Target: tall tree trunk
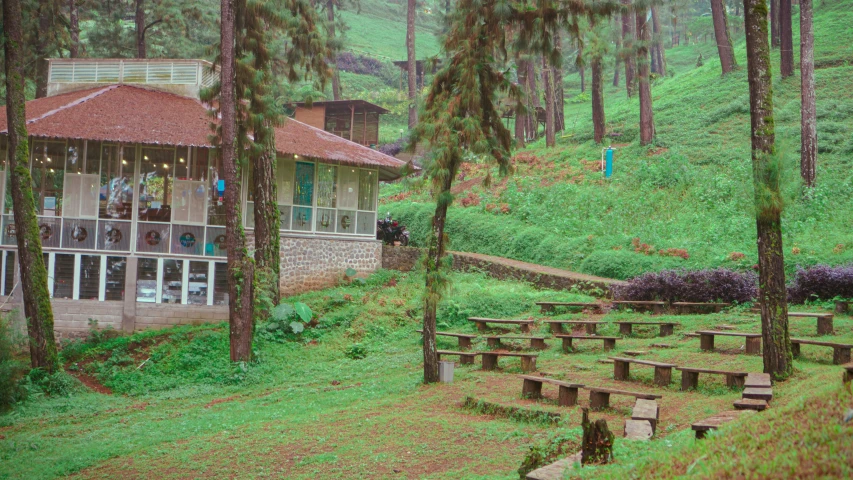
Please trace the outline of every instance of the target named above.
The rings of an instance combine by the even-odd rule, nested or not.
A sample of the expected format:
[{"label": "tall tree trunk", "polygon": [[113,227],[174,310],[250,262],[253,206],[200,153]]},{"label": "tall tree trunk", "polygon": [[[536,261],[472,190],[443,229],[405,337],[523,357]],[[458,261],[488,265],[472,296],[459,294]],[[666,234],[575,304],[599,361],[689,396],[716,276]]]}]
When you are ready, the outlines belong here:
[{"label": "tall tree trunk", "polygon": [[436,210],[433,218],[431,234],[428,240],[428,250],[426,258],[423,333],[424,383],[434,383],[439,380],[438,365],[438,357],[436,351],[436,329],[437,307],[446,283],[442,271],[444,266],[442,262],[445,251],[445,226],[452,182],[456,172],[452,171],[442,179],[442,192],[437,197]]},{"label": "tall tree trunk", "polygon": [[649,77],[649,54],[648,47],[650,40],[650,26],[646,20],[647,12],[644,8],[636,11],[636,28],[638,44],[637,47],[637,60],[638,82],[640,109],[640,133],[641,145],[646,145],[651,143],[653,139],[655,131],[653,119],[652,101]]},{"label": "tall tree trunk", "polygon": [[[515,124],[514,128],[515,138],[519,145],[519,147],[523,147],[527,139],[527,131],[529,111],[525,107],[522,112],[522,108],[516,108],[515,119]],[[519,107],[527,103],[530,95],[527,78],[527,60],[517,59],[517,68],[518,82],[519,86],[523,92],[522,98],[519,102]]]},{"label": "tall tree trunk", "polygon": [[615,30],[616,36],[616,41],[615,52],[616,50],[614,65],[613,86],[618,88],[619,82],[619,76],[621,56],[621,50],[623,46],[623,42],[621,28],[620,19],[614,16],[613,18],[616,25],[612,25]]},{"label": "tall tree trunk", "polygon": [[254,269],[255,289],[253,293],[255,301],[254,316],[256,321],[267,313],[268,309],[278,304],[280,297],[280,238],[279,234],[280,218],[277,203],[276,176],[275,172],[276,154],[274,132],[272,125],[269,124],[255,132],[255,141],[265,146],[260,155],[252,155],[253,166],[254,220]]},{"label": "tall tree trunk", "polygon": [[35,98],[42,98],[47,96],[48,66],[47,58],[49,55],[48,51],[51,37],[52,21],[52,16],[54,13],[52,6],[52,0],[39,0],[37,11],[39,29],[40,33],[36,38],[35,46],[36,66],[36,87]]},{"label": "tall tree trunk", "polygon": [[783,79],[793,75],[794,69],[793,41],[792,30],[792,13],[791,0],[780,0],[780,10],[779,14],[780,24],[780,51],[781,57],[780,66],[781,76]]},{"label": "tall tree trunk", "polygon": [[551,147],[555,146],[555,140],[554,93],[552,83],[552,70],[544,55],[542,58],[542,72],[543,87],[545,94],[545,104],[546,120],[545,125],[546,147]]},{"label": "tall tree trunk", "polygon": [[787,307],[781,225],[782,204],[779,181],[781,164],[775,152],[775,136],[773,116],[772,80],[768,39],[767,12],[766,0],[744,0],[745,30],[746,34],[751,120],[751,140],[753,171],[754,175],[759,268],[759,297],[761,308],[764,372],[772,374],[777,379],[787,378],[792,372],[792,354],[788,330]]},{"label": "tall tree trunk", "polygon": [[808,188],[815,186],[817,144],[816,121],[816,109],[814,63],[813,0],[800,0],[800,30],[801,52],[800,64],[801,70],[801,177]]},{"label": "tall tree trunk", "polygon": [[724,75],[732,71],[736,66],[736,62],[728,26],[727,17],[724,0],[710,0],[712,12],[715,37],[721,63],[722,72]]},{"label": "tall tree trunk", "polygon": [[245,239],[241,224],[239,189],[239,178],[236,147],[236,66],[235,43],[235,0],[221,0],[221,36],[220,40],[221,56],[220,104],[221,124],[221,152],[225,185],[224,203],[226,211],[235,213],[226,216],[226,233],[229,298],[230,358],[234,362],[251,360],[252,352],[253,323],[252,318],[252,282],[253,278],[252,265],[246,251]]},{"label": "tall tree trunk", "polygon": [[651,9],[653,25],[653,42],[655,58],[655,62],[657,67],[657,74],[666,77],[666,64],[664,48],[663,44],[661,26],[657,8],[652,4]]},{"label": "tall tree trunk", "polygon": [[770,11],[771,33],[771,44],[772,48],[778,48],[781,43],[780,25],[779,22],[780,0],[770,0]]},{"label": "tall tree trunk", "polygon": [[620,66],[618,58],[615,61],[614,70],[613,81],[613,85],[614,87],[618,87],[620,78],[619,74],[620,70]]},{"label": "tall tree trunk", "polygon": [[69,54],[70,58],[77,58],[79,55],[79,35],[80,31],[79,27],[78,6],[75,0],[69,0],[69,23],[70,37]]},{"label": "tall tree trunk", "polygon": [[3,21],[6,85],[6,110],[8,131],[9,171],[11,175],[11,193],[18,251],[18,257],[32,368],[41,368],[52,374],[59,366],[53,328],[54,322],[40,237],[32,186],[32,179],[29,168],[28,135],[26,127],[26,111],[24,85],[22,16],[20,0],[3,0]]},{"label": "tall tree trunk", "polygon": [[136,38],[137,58],[147,58],[145,35],[146,31],[145,27],[145,23],[144,0],[135,0],[135,16]]},{"label": "tall tree trunk", "polygon": [[[579,70],[580,82],[580,89],[581,93],[585,93],[586,89],[585,64],[581,62],[578,66]],[[578,52],[578,57],[582,59],[583,53],[583,45],[579,45]]]},{"label": "tall tree trunk", "polygon": [[678,18],[676,12],[673,7],[672,11],[671,30],[671,41],[672,47],[679,45],[680,47],[680,39],[678,31]]},{"label": "tall tree trunk", "polygon": [[635,54],[635,31],[629,8],[631,4],[631,0],[621,0],[623,7],[621,15],[622,23],[622,34],[625,70],[625,81],[626,91],[628,98],[633,97],[634,89],[635,62],[634,58]]},{"label": "tall tree trunk", "polygon": [[417,99],[417,75],[415,47],[415,19],[417,4],[416,0],[408,0],[406,41],[407,53],[408,87],[409,109],[409,117],[408,124],[410,129],[414,127],[418,122]]},{"label": "tall tree trunk", "polygon": [[[327,0],[326,7],[328,26],[328,32],[329,38],[334,38],[336,34],[335,19],[335,0]],[[332,83],[333,98],[336,102],[342,99],[340,79],[339,71],[337,67],[337,60],[329,62],[333,64]]]},{"label": "tall tree trunk", "polygon": [[[564,113],[565,97],[563,81],[563,72],[562,67],[558,68],[552,68],[553,78],[553,84],[555,116],[555,127],[557,131],[562,131],[565,129],[564,118]],[[562,57],[562,42],[560,33],[558,30],[554,35],[554,41],[559,51],[559,56]]]},{"label": "tall tree trunk", "polygon": [[527,66],[528,70],[527,77],[529,95],[527,100],[528,102],[528,122],[527,127],[528,139],[532,140],[538,137],[538,127],[539,109],[541,105],[539,95],[536,79],[536,69],[533,61],[528,61]]},{"label": "tall tree trunk", "polygon": [[605,115],[603,103],[603,90],[602,67],[602,61],[600,57],[596,57],[591,60],[592,86],[592,116],[594,127],[594,139],[596,143],[602,143],[605,135]]}]

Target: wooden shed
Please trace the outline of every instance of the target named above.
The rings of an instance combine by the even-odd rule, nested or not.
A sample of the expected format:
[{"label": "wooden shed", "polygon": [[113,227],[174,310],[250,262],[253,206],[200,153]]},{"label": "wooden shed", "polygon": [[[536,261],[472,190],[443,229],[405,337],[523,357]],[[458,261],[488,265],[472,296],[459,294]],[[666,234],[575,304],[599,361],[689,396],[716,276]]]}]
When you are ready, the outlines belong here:
[{"label": "wooden shed", "polygon": [[378,105],[362,100],[341,100],[339,101],[327,101],[313,102],[310,107],[303,102],[294,104],[295,109],[294,118],[299,121],[334,134],[346,139],[365,146],[374,146],[378,145],[379,129],[379,116],[390,112]]}]

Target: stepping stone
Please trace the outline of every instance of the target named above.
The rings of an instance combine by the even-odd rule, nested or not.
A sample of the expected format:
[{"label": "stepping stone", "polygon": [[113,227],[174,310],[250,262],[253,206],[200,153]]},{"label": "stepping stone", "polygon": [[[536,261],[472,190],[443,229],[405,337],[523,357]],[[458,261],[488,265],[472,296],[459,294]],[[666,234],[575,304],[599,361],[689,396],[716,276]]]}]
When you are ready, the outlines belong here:
[{"label": "stepping stone", "polygon": [[764,400],[768,402],[773,398],[772,389],[766,388],[750,387],[752,388],[745,388],[742,395],[743,399],[751,399]]},{"label": "stepping stone", "polygon": [[531,472],[526,475],[526,480],[562,480],[564,477],[564,472],[569,469],[573,468],[574,463],[581,463],[581,452],[579,452],[574,455],[545,466]]},{"label": "stepping stone", "polygon": [[738,400],[733,403],[735,410],[748,410],[763,411],[769,407],[767,401],[763,400],[754,399],[748,398],[744,398]]},{"label": "stepping stone", "polygon": [[754,387],[761,388],[771,388],[771,382],[770,375],[765,373],[749,373],[746,378],[744,384],[746,388]]},{"label": "stepping stone", "polygon": [[743,414],[754,414],[754,411],[734,410],[721,412],[713,416],[697,422],[693,423],[691,427],[696,433],[696,438],[700,439],[704,438],[707,431],[716,429],[723,424],[736,419]]},{"label": "stepping stone", "polygon": [[669,344],[661,343],[655,343],[651,344],[651,347],[656,348],[674,348],[674,346]]},{"label": "stepping stone", "polygon": [[627,439],[645,441],[649,440],[653,434],[652,426],[648,420],[626,420],[625,422],[624,437]]},{"label": "stepping stone", "polygon": [[655,400],[641,399],[638,398],[632,410],[631,419],[634,420],[644,420],[649,422],[652,428],[652,432],[654,433],[659,415],[659,408]]},{"label": "stepping stone", "polygon": [[635,356],[639,356],[644,355],[650,353],[646,351],[626,351],[622,353],[626,354],[624,355]]}]

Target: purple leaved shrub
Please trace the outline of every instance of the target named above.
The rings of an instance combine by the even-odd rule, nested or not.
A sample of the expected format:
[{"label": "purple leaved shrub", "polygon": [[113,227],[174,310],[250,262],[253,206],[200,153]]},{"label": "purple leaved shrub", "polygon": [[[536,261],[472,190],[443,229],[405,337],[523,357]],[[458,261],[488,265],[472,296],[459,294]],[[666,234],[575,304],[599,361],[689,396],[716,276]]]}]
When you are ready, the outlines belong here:
[{"label": "purple leaved shrub", "polygon": [[788,287],[788,295],[790,303],[804,303],[808,300],[831,300],[837,297],[845,299],[853,299],[853,264],[840,266],[817,265],[805,269],[798,268],[793,280]]},{"label": "purple leaved shrub", "polygon": [[336,62],[338,70],[359,74],[376,76],[380,76],[383,70],[384,66],[382,62],[374,58],[362,55],[356,55],[350,52],[342,52],[337,55]]},{"label": "purple leaved shrub", "polygon": [[404,145],[407,140],[399,139],[394,142],[380,145],[378,149],[381,153],[391,156],[395,156],[402,151]]},{"label": "purple leaved shrub", "polygon": [[683,302],[715,302],[744,303],[752,301],[757,297],[757,275],[753,272],[741,272],[719,268],[692,271],[682,270],[668,270],[646,273],[630,279],[626,285],[616,287],[614,293],[617,300]]}]

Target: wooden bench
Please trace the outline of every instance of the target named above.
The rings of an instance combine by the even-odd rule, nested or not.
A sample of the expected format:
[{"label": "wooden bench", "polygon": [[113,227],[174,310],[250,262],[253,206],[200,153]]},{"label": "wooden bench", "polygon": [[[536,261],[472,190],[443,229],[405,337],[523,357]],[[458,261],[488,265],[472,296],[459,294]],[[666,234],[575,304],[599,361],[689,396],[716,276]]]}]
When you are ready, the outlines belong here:
[{"label": "wooden bench", "polygon": [[600,304],[592,302],[535,302],[540,308],[541,313],[546,313],[554,310],[555,307],[573,307],[592,310],[603,314],[603,306]]},{"label": "wooden bench", "polygon": [[642,399],[653,400],[662,398],[662,395],[633,392],[615,389],[596,387],[584,387],[590,391],[590,407],[594,409],[609,407],[610,394],[619,395],[631,396]]},{"label": "wooden bench", "polygon": [[[446,332],[436,332],[436,336],[440,336],[455,337],[458,339],[458,347],[462,350],[467,350],[472,348],[472,340],[478,337],[476,336],[477,335]],[[423,330],[417,330],[418,333],[423,333]]]},{"label": "wooden bench", "polygon": [[671,375],[672,369],[677,365],[646,360],[642,360],[630,358],[618,357],[610,357],[614,362],[614,380],[628,380],[629,376],[629,368],[631,363],[642,365],[653,366],[655,369],[654,383],[659,386],[668,386],[671,382]]},{"label": "wooden bench", "polygon": [[632,331],[633,325],[659,325],[659,336],[663,337],[668,336],[673,334],[675,325],[681,325],[676,322],[665,322],[643,321],[618,321],[613,323],[615,323],[619,325],[620,334],[626,336],[632,335]]},{"label": "wooden bench", "polygon": [[529,333],[531,328],[534,324],[534,320],[519,320],[499,319],[495,319],[476,317],[469,317],[468,320],[475,323],[479,331],[483,332],[487,330],[487,324],[512,325],[519,325],[522,332],[525,333]]},{"label": "wooden bench", "polygon": [[555,335],[556,338],[562,339],[562,348],[565,353],[568,353],[573,350],[572,340],[603,340],[603,347],[604,351],[609,351],[615,348],[616,341],[618,337],[579,335]]},{"label": "wooden bench", "polygon": [[817,335],[833,335],[833,321],[834,315],[830,313],[793,312],[788,312],[788,318],[815,318],[817,322]]},{"label": "wooden bench", "polygon": [[618,308],[627,307],[633,307],[638,310],[642,310],[651,311],[656,314],[662,314],[666,306],[666,302],[658,301],[612,301],[613,305]]},{"label": "wooden bench", "polygon": [[636,402],[632,410],[631,419],[634,420],[647,420],[651,426],[653,434],[656,430],[656,426],[659,419],[659,408],[656,401],[647,399],[637,398]]},{"label": "wooden bench", "polygon": [[838,314],[844,314],[850,312],[851,308],[851,304],[853,301],[837,300],[836,299],[835,304],[834,312]]},{"label": "wooden bench", "polygon": [[530,348],[543,350],[547,348],[544,337],[538,336],[524,336],[504,335],[502,336],[489,336],[485,337],[487,341],[488,346],[494,348],[499,348],[502,346],[501,339],[509,339],[530,340]]},{"label": "wooden bench", "polygon": [[847,363],[849,364],[842,365],[845,370],[844,369],[843,378],[843,383],[850,383],[853,379],[853,363]]},{"label": "wooden bench", "polygon": [[743,414],[750,411],[746,410],[734,410],[730,411],[725,411],[699,421],[692,424],[692,429],[695,431],[696,439],[703,439],[708,431],[717,429],[722,425],[738,418]]},{"label": "wooden bench", "polygon": [[792,348],[792,353],[795,358],[800,356],[801,352],[800,346],[803,344],[809,345],[826,346],[833,348],[833,364],[840,365],[850,362],[851,358],[851,349],[853,345],[839,343],[800,339],[795,339],[791,338]]},{"label": "wooden bench", "polygon": [[577,404],[578,393],[578,389],[585,386],[582,384],[576,384],[538,376],[520,375],[523,380],[522,397],[537,399],[542,398],[541,391],[543,383],[547,383],[557,385],[559,389],[558,398],[558,404],[561,406],[573,406]]},{"label": "wooden bench", "polygon": [[745,372],[736,372],[717,370],[699,368],[677,367],[676,370],[682,371],[681,390],[685,391],[698,388],[698,377],[700,373],[725,375],[726,379],[726,384],[729,388],[738,387],[743,387],[747,373]]},{"label": "wooden bench", "polygon": [[714,336],[726,336],[745,337],[745,350],[747,354],[759,354],[761,346],[761,333],[746,333],[726,331],[697,331],[696,333],[700,335],[700,348],[705,351],[714,351]]},{"label": "wooden bench", "polygon": [[475,356],[480,354],[477,352],[462,352],[442,350],[438,350],[436,351],[439,361],[442,356],[460,356],[460,364],[473,364],[475,360]]},{"label": "wooden bench", "polygon": [[543,323],[549,324],[551,332],[555,334],[560,334],[564,333],[563,325],[583,325],[585,328],[588,335],[595,335],[597,332],[597,325],[604,324],[608,322],[600,321],[568,320],[547,320]]},{"label": "wooden bench", "polygon": [[509,357],[519,357],[521,360],[521,367],[522,371],[527,373],[536,371],[536,364],[537,354],[523,353],[490,352],[489,352],[480,352],[482,360],[482,366],[483,370],[495,370],[498,365],[498,360],[500,356]]},{"label": "wooden bench", "polygon": [[675,309],[676,313],[684,313],[710,311],[717,313],[721,312],[723,308],[731,306],[730,303],[697,302],[674,302],[670,305]]}]

